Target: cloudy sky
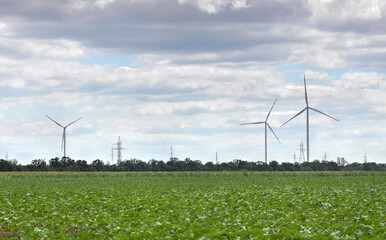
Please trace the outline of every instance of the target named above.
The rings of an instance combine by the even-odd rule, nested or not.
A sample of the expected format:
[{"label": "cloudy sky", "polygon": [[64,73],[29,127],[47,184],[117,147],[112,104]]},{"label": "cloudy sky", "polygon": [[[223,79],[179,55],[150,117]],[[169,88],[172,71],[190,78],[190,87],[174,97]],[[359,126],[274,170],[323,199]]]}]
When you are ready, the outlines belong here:
[{"label": "cloudy sky", "polygon": [[175,157],[214,161],[216,151],[221,162],[239,159],[250,161],[264,160],[264,125],[239,126],[240,123],[263,121],[273,102],[278,99],[269,119],[270,124],[282,143],[278,143],[272,134],[268,133],[268,161],[291,162],[301,140],[306,141],[306,117],[304,113],[281,128],[282,124],[305,107],[303,79],[305,73],[310,106],[338,118],[339,123],[316,112],[310,112],[310,158],[322,160],[325,153],[329,161],[342,156],[350,162],[363,162],[365,153],[369,161],[386,163],[386,2],[379,0],[106,0],[2,0],[0,11],[0,158],[16,159],[24,165],[34,159],[62,156],[61,147],[62,130],[47,118],[46,114],[65,125],[80,117],[86,117],[67,129],[67,155],[74,159],[84,159],[90,162],[98,158],[111,163],[111,149],[120,135],[124,146],[123,158],[168,160],[172,144]]}]

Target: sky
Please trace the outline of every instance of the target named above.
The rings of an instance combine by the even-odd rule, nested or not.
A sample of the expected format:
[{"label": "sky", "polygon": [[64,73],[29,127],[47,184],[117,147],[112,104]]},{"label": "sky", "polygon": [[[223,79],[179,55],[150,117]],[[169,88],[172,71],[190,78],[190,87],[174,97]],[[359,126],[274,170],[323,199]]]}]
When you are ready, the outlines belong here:
[{"label": "sky", "polygon": [[83,118],[67,128],[67,156],[91,162],[96,159],[116,162],[116,150],[112,159],[112,148],[120,135],[124,149],[122,159],[169,160],[171,144],[174,157],[181,159],[189,158],[204,162],[215,161],[216,151],[220,162],[228,162],[238,158],[246,161],[264,161],[264,125],[239,125],[243,123],[264,121],[274,101],[278,99],[267,121],[280,139],[281,144],[268,132],[268,161],[293,162],[295,153],[298,161],[300,141],[306,142],[306,114],[302,114],[285,125],[281,125],[305,107],[303,76],[306,76],[309,105],[340,120],[336,121],[316,112],[310,112],[310,160],[335,160],[342,156],[349,162],[363,162],[365,153],[368,161],[386,164],[386,2],[380,0],[122,0],[1,0],[0,17],[0,158],[16,159],[20,164],[28,164],[34,159],[48,159],[61,156],[62,129],[44,115],[49,116],[64,126],[79,118]]}]

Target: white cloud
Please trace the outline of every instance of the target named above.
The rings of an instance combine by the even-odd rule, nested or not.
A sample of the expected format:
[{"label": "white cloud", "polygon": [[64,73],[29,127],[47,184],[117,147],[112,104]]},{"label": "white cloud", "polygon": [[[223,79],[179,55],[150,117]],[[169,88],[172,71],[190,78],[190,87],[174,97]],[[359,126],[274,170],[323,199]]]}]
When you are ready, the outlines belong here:
[{"label": "white cloud", "polygon": [[70,0],[68,4],[70,8],[70,9],[81,10],[85,8],[88,4],[88,1],[86,0]]},{"label": "white cloud", "polygon": [[13,78],[15,79],[6,79],[0,82],[0,86],[8,86],[14,88],[24,88],[26,86],[26,82],[22,79],[18,78]]},{"label": "white cloud", "polygon": [[192,101],[170,102],[154,102],[142,104],[137,105],[137,110],[139,114],[144,115],[171,115],[175,114],[180,115],[190,115],[201,114],[225,112],[243,109],[250,109],[253,107],[249,104],[241,103],[242,104],[237,104],[233,101],[226,99],[213,99],[215,100],[199,101]]},{"label": "white cloud", "polygon": [[341,78],[341,79],[332,83],[336,86],[338,86],[347,89],[362,89],[376,87],[380,87],[382,82],[385,81],[386,77],[382,74],[374,72],[351,72],[347,73],[344,73]]},{"label": "white cloud", "polygon": [[115,0],[98,0],[95,2],[95,6],[96,6],[103,9],[107,6],[115,2],[113,1]]},{"label": "white cloud", "polygon": [[34,101],[30,104],[46,107],[67,107],[76,106],[78,103],[79,95],[75,93],[74,93],[54,92],[56,93],[45,94],[45,95],[34,98]]},{"label": "white cloud", "polygon": [[241,9],[250,7],[250,5],[247,0],[236,0],[232,1],[232,8],[237,9]]},{"label": "white cloud", "polygon": [[84,50],[78,42],[67,40],[43,40],[15,38],[0,38],[0,50],[3,48],[7,52],[12,51],[14,55],[19,56],[24,58],[26,57],[46,59],[59,59],[78,58],[84,55]]},{"label": "white cloud", "polygon": [[178,0],[179,4],[184,4],[189,3],[195,6],[202,11],[207,13],[210,14],[214,14],[218,13],[222,11],[228,6],[229,6],[234,9],[244,9],[250,7],[250,5],[247,0]]},{"label": "white cloud", "polygon": [[[58,110],[62,108],[68,108],[73,107],[78,105],[80,97],[78,93],[53,92],[55,93],[43,94],[36,96],[33,95],[29,96],[13,96],[4,98],[2,103],[0,106],[4,109],[9,111],[13,109],[23,109],[28,115],[32,109],[40,109],[42,110],[48,108],[58,108]],[[46,113],[42,113],[43,117]]]},{"label": "white cloud", "polygon": [[[82,107],[79,111],[83,113],[91,114],[100,113],[105,114],[108,112],[116,111],[121,110],[121,109],[114,105],[102,106],[92,105],[89,105]],[[127,110],[126,108],[125,110]]]},{"label": "white cloud", "polygon": [[219,56],[215,53],[201,53],[197,54],[194,54],[189,56],[188,55],[186,59],[188,60],[195,61],[199,61],[208,60],[212,61],[215,60],[219,60]]},{"label": "white cloud", "polygon": [[223,9],[227,3],[227,1],[219,0],[196,0],[195,3],[201,11],[204,11],[208,13],[209,14],[213,14],[217,13]]},{"label": "white cloud", "polygon": [[326,73],[322,73],[315,71],[310,70],[306,70],[304,73],[307,79],[308,78],[316,79],[320,80],[324,80],[328,78],[328,74]]},{"label": "white cloud", "polygon": [[384,105],[380,105],[378,106],[372,107],[373,111],[377,112],[378,113],[386,114],[386,106]]},{"label": "white cloud", "polygon": [[317,18],[331,18],[329,17],[347,19],[354,18],[358,18],[368,20],[375,19],[379,19],[385,16],[386,10],[386,5],[384,1],[376,0],[309,0],[308,4],[313,14]]},{"label": "white cloud", "polygon": [[347,66],[346,53],[342,51],[334,51],[315,48],[312,47],[307,50],[303,49],[301,52],[302,56],[301,56],[303,64],[308,65],[310,65],[314,67],[328,69],[334,69],[343,68]]},{"label": "white cloud", "polygon": [[8,24],[4,22],[0,22],[0,40],[2,36],[3,37],[9,37],[13,35],[11,29],[10,29]]}]

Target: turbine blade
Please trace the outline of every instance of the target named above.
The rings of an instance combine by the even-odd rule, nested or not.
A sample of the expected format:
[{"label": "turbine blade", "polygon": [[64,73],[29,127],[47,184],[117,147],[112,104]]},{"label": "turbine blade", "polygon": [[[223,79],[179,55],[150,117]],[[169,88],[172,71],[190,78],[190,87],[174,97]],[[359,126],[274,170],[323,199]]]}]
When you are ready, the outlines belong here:
[{"label": "turbine blade", "polygon": [[307,107],[302,110],[297,114],[291,118],[281,125],[281,128],[283,126],[290,121],[302,113],[307,109]]},{"label": "turbine blade", "polygon": [[304,81],[305,95],[305,99],[307,107],[308,107],[308,98],[306,84],[305,73],[304,76]]},{"label": "turbine blade", "polygon": [[239,125],[244,125],[257,124],[261,124],[266,122],[253,122],[251,123],[244,123]]},{"label": "turbine blade", "polygon": [[333,119],[337,121],[339,121],[339,120],[325,113],[324,113],[321,111],[311,107],[309,107],[310,109],[322,114]]},{"label": "turbine blade", "polygon": [[53,119],[47,115],[45,116],[61,127],[64,128],[63,126]]},{"label": "turbine blade", "polygon": [[65,126],[66,127],[67,127],[76,122],[85,117],[82,117],[78,119]]},{"label": "turbine blade", "polygon": [[278,137],[277,137],[275,133],[269,124],[267,122],[267,125],[278,141],[280,144],[281,142]]},{"label": "turbine blade", "polygon": [[276,99],[273,104],[268,114],[267,113],[266,122],[267,122],[271,112],[277,100],[278,99]]}]

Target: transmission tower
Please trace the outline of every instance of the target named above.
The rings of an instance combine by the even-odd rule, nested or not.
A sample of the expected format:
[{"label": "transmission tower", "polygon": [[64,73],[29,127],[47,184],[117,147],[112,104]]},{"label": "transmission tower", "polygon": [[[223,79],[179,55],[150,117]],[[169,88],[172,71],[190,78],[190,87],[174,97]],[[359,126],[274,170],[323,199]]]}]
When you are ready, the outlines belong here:
[{"label": "transmission tower", "polygon": [[122,147],[122,143],[119,135],[118,140],[118,142],[114,145],[116,145],[118,146],[114,149],[117,150],[117,164],[120,164],[122,160],[121,150],[122,151],[124,149],[126,149]]},{"label": "transmission tower", "polygon": [[323,161],[327,161],[327,158],[326,151],[323,156]]},{"label": "transmission tower", "polygon": [[218,155],[216,150],[216,156],[215,154],[216,160],[216,166],[218,163]]},{"label": "transmission tower", "polygon": [[364,159],[364,163],[367,163],[367,155],[365,151]]},{"label": "transmission tower", "polygon": [[8,151],[5,156],[5,160],[8,161],[9,160],[8,153]]},{"label": "transmission tower", "polygon": [[299,162],[300,164],[302,160],[303,162],[305,161],[304,150],[305,150],[304,147],[302,140],[301,141],[301,142],[299,146],[299,149],[296,149],[300,151],[299,156]]},{"label": "transmission tower", "polygon": [[293,156],[294,160],[294,163],[296,163],[297,155],[296,157],[296,153],[295,151]]}]

